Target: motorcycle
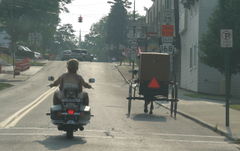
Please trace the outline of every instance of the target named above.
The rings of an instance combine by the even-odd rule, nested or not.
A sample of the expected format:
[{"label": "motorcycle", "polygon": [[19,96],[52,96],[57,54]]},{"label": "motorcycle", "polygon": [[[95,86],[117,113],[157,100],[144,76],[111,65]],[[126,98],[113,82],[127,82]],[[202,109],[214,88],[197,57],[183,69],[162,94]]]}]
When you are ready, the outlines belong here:
[{"label": "motorcycle", "polygon": [[[71,85],[69,86],[64,87],[62,91],[61,104],[51,106],[50,111],[50,113],[46,113],[46,115],[50,116],[52,123],[58,127],[58,130],[65,131],[66,133],[67,138],[73,138],[73,133],[77,131],[78,130],[82,131],[84,130],[84,126],[88,124],[90,120],[93,115],[91,115],[91,110],[90,106],[86,106],[84,103],[84,97],[83,93],[79,93],[78,91],[78,87],[75,87]],[[90,80],[89,78],[89,83],[95,83],[95,79],[91,78]],[[49,77],[48,80],[50,81],[54,81],[54,77]]]}]

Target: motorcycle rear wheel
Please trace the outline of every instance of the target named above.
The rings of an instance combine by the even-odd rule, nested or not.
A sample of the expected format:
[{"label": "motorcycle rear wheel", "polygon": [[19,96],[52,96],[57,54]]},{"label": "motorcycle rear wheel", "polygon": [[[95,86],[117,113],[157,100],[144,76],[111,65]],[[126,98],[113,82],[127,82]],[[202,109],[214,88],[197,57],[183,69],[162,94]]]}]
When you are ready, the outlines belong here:
[{"label": "motorcycle rear wheel", "polygon": [[66,135],[68,139],[72,139],[73,137],[73,130],[67,130],[66,133]]}]

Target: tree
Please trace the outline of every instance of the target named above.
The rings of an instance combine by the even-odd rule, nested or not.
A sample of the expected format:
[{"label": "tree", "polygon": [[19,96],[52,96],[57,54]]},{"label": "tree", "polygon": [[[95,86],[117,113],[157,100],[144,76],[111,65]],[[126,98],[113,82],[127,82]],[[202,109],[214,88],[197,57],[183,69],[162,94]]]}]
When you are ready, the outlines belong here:
[{"label": "tree", "polygon": [[112,54],[113,56],[120,59],[121,53],[119,50],[120,43],[121,45],[125,45],[127,42],[127,24],[128,20],[126,7],[127,9],[131,3],[126,0],[115,0],[112,2],[108,2],[112,4],[111,9],[111,10],[108,16],[107,27],[107,35],[106,39],[108,44],[114,46],[114,52],[112,52]]},{"label": "tree", "polygon": [[109,17],[103,17],[100,21],[96,23],[91,26],[90,33],[86,35],[85,34],[85,38],[84,42],[81,42],[80,46],[90,51],[94,54],[97,55],[98,59],[102,61],[107,61],[108,57],[106,41],[106,30],[107,18]]},{"label": "tree", "polygon": [[0,5],[0,20],[2,28],[9,34],[13,46],[18,42],[24,43],[31,47],[28,41],[28,37],[30,33],[40,33],[42,37],[42,42],[41,49],[49,48],[52,43],[54,39],[53,36],[56,30],[56,28],[60,20],[59,17],[59,12],[68,10],[64,6],[73,0],[43,0],[39,1],[33,0],[2,0],[2,2]]},{"label": "tree", "polygon": [[[80,47],[83,48],[84,48],[90,51],[97,56],[100,61],[108,61],[109,59],[110,58],[114,56],[115,51],[110,51],[106,48],[108,47],[107,42],[107,26],[108,16],[107,16],[105,17],[104,17],[98,22],[92,25],[91,29],[89,34],[85,35],[85,39],[84,41],[80,43]],[[128,20],[127,18],[128,23],[126,24],[130,25],[130,23],[133,19],[133,15],[132,13],[128,13],[127,16]],[[136,13],[136,18],[137,20],[141,20],[145,18],[144,17],[139,15],[140,14]],[[127,39],[126,40],[127,42]]]},{"label": "tree", "polygon": [[224,74],[225,72],[225,64],[224,66],[225,58],[225,52],[226,48],[221,48],[220,45],[220,30],[223,29],[232,29],[233,31],[233,48],[226,51],[230,51],[230,55],[231,59],[230,64],[230,71],[231,75],[235,74],[240,72],[240,45],[239,40],[240,42],[240,35],[239,37],[240,31],[240,8],[239,10],[240,5],[240,1],[238,0],[220,0],[218,6],[213,14],[210,18],[208,26],[209,28],[207,33],[202,36],[200,44],[200,48],[203,53],[201,56],[202,61],[206,64],[217,69],[219,71]]},{"label": "tree", "polygon": [[77,38],[74,33],[75,31],[73,30],[73,26],[70,24],[63,24],[65,25],[60,25],[56,32],[55,36],[54,37],[55,43],[54,41],[55,47],[55,49],[59,50],[63,50],[72,49],[76,48],[77,46],[78,41]]},{"label": "tree", "polygon": [[[239,9],[240,5],[240,0],[219,0],[219,4],[209,21],[209,29],[207,33],[203,35],[200,44],[200,48],[204,54],[200,57],[203,61],[203,62],[210,66],[215,68],[223,74],[225,75],[225,82],[226,104],[226,126],[229,126],[229,100],[231,93],[231,79],[232,75],[240,72],[240,42],[239,44],[240,38],[240,26],[239,28],[240,20],[239,21],[240,13]],[[233,29],[233,48],[220,48],[220,29]]]}]

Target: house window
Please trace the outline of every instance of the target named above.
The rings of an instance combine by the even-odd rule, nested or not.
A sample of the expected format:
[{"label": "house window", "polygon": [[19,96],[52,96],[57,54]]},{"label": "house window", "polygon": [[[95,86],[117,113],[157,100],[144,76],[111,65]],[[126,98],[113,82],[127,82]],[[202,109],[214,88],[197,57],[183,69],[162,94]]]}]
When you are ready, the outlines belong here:
[{"label": "house window", "polygon": [[170,9],[171,7],[171,0],[165,0],[165,7],[166,9]]}]

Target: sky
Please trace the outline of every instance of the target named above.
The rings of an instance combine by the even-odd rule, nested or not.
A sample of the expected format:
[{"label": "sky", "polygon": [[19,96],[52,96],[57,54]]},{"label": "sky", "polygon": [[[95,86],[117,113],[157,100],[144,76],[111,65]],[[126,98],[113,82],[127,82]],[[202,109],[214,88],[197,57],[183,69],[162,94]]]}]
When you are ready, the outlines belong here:
[{"label": "sky", "polygon": [[[61,13],[60,16],[61,20],[61,24],[72,24],[74,29],[77,32],[75,33],[78,37],[81,29],[82,37],[82,39],[84,35],[89,33],[91,25],[98,22],[101,18],[108,15],[110,11],[110,6],[111,5],[106,2],[110,0],[73,0],[73,2],[72,3],[67,5],[67,7],[70,12],[68,13]],[[145,15],[144,7],[150,8],[152,4],[152,0],[136,0],[136,10],[139,14],[144,15]],[[80,15],[84,18],[82,23],[78,23],[78,18]],[[127,11],[133,11],[133,5],[132,3],[132,8]],[[135,0],[130,0],[128,1],[132,2]]]}]

